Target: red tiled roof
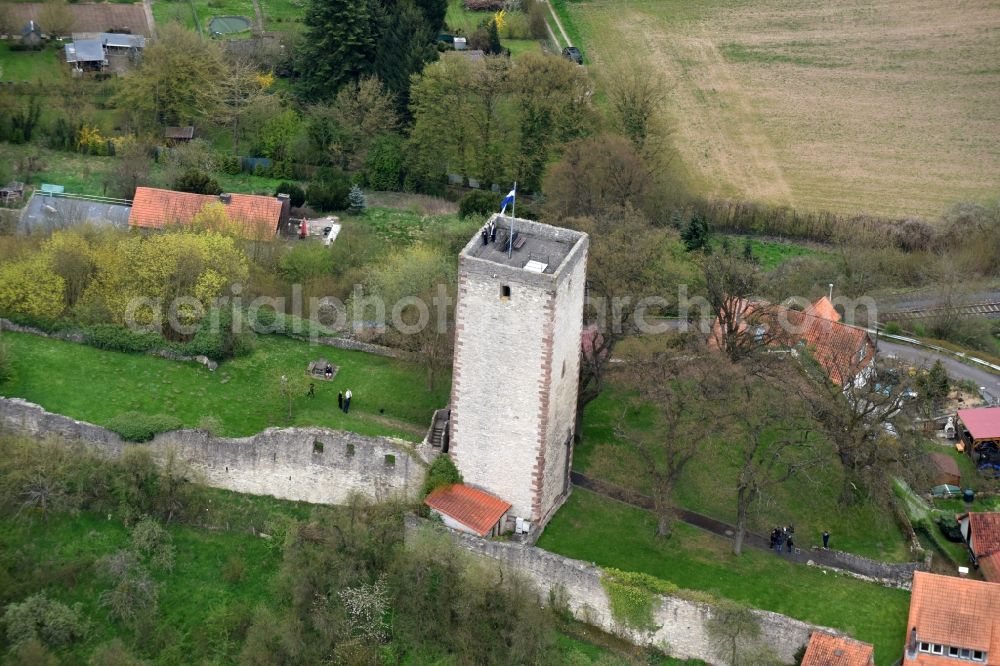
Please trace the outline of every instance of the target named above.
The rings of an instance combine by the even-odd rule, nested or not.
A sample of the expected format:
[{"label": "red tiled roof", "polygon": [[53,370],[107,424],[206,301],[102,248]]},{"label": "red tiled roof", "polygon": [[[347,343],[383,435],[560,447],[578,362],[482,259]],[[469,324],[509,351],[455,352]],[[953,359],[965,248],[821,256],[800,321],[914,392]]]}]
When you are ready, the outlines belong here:
[{"label": "red tiled roof", "polygon": [[841,321],[841,317],[834,307],[832,303],[825,295],[804,309],[804,313],[813,316],[838,322]]},{"label": "red tiled roof", "polygon": [[[195,216],[208,204],[221,202],[219,196],[188,193],[145,187],[137,187],[129,219],[129,226],[159,229],[171,224],[190,224]],[[277,198],[257,195],[229,194],[229,203],[223,203],[231,220],[238,225],[241,234],[250,239],[267,238],[276,233],[282,210],[282,203]]]},{"label": "red tiled roof", "polygon": [[[910,640],[910,631],[915,627],[918,641],[983,651],[989,654],[989,664],[996,664],[1000,649],[1000,584],[934,574],[919,571],[914,573],[906,641]],[[955,659],[919,653],[912,658],[907,653],[904,663],[908,666],[936,666],[940,664],[955,664]]]},{"label": "red tiled roof", "polygon": [[991,407],[987,408],[975,408],[958,410],[958,417],[975,440],[986,439],[1000,439],[1000,407]]},{"label": "red tiled roof", "polygon": [[977,557],[1000,552],[1000,512],[971,512],[968,514],[970,535]]},{"label": "red tiled roof", "polygon": [[821,631],[813,631],[802,661],[800,666],[869,666],[874,664],[873,651],[873,646],[850,638],[837,636]]},{"label": "red tiled roof", "polygon": [[[792,347],[801,341],[810,349],[813,356],[834,383],[840,385],[851,381],[873,361],[875,354],[875,348],[867,331],[861,328],[841,323],[838,314],[836,320],[821,316],[817,312],[829,314],[822,302],[829,302],[824,297],[803,311],[795,311],[780,305],[773,305],[765,301],[745,301],[736,305],[744,311],[739,329],[745,329],[747,322],[764,325],[773,344]],[[721,326],[718,319],[713,328],[713,344],[717,347],[722,347]],[[858,353],[863,348],[864,352],[859,359]],[[837,314],[830,304],[833,315]]]},{"label": "red tiled roof", "polygon": [[977,559],[980,573],[986,581],[1000,584],[1000,550],[988,556]]},{"label": "red tiled roof", "polygon": [[425,499],[425,504],[431,508],[454,519],[473,530],[481,536],[487,535],[507,511],[511,508],[510,504],[487,493],[462,484],[454,484],[436,489]]}]

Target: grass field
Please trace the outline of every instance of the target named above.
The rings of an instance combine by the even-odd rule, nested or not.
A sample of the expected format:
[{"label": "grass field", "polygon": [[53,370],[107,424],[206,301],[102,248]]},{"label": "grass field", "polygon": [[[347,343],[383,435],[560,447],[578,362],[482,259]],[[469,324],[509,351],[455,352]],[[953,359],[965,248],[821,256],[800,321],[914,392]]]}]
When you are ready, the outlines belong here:
[{"label": "grass field", "polygon": [[669,87],[668,111],[684,170],[699,194],[744,198],[805,209],[935,217],[952,202],[995,198],[1000,180],[1000,23],[1000,3],[976,0],[958,6],[927,0],[842,0],[808,5],[790,0],[592,0],[584,2],[555,1],[569,32],[579,32],[583,48],[596,66],[627,63],[631,57],[647,63]]},{"label": "grass field", "polygon": [[[205,36],[209,36],[208,23],[213,16],[243,16],[249,19],[254,24],[256,20],[252,0],[155,0],[152,5],[154,20],[158,25],[167,22],[178,22],[190,29],[195,29],[196,21],[200,26]],[[236,38],[250,34],[246,32],[232,35],[226,38]]]},{"label": "grass field", "polygon": [[748,550],[738,559],[730,554],[728,541],[680,524],[672,540],[655,540],[655,519],[651,514],[576,488],[567,502],[552,519],[538,543],[540,547],[573,558],[626,570],[643,572],[672,582],[683,588],[700,590],[810,622],[843,630],[860,639],[874,644],[878,666],[891,664],[900,656],[905,635],[909,596],[907,592],[878,586],[811,567],[796,565],[768,552]]},{"label": "grass field", "polygon": [[0,41],[0,81],[29,82],[48,82],[61,80],[69,77],[69,67],[65,61],[64,50],[50,46],[41,51],[11,51],[8,41]]},{"label": "grass field", "polygon": [[[750,238],[753,257],[763,270],[768,271],[791,259],[799,257],[810,257],[822,259],[834,259],[832,252],[815,247],[802,244],[773,240]],[[731,248],[742,253],[744,244],[749,237],[729,234],[724,234],[712,238],[711,243],[714,249],[720,249],[725,241]]]},{"label": "grass field", "polygon": [[[842,469],[831,447],[821,467],[793,478],[773,488],[751,511],[751,530],[766,535],[774,525],[794,524],[799,547],[807,548],[820,543],[821,534],[825,529],[832,534],[831,547],[887,561],[908,561],[909,555],[903,535],[889,514],[868,503],[843,508],[838,502],[843,476]],[[603,394],[586,408],[584,422],[583,441],[574,447],[573,466],[575,470],[648,495],[650,490],[637,456],[630,447],[615,437],[614,429],[622,415],[623,395],[611,380]],[[706,437],[694,458],[686,467],[675,490],[675,501],[684,508],[703,513],[732,524],[736,517],[735,486],[739,470],[725,444]],[[641,428],[645,422],[642,414],[629,413],[631,427]]]},{"label": "grass field", "polygon": [[[244,436],[287,423],[287,407],[278,394],[278,379],[282,374],[304,376],[309,362],[322,356],[341,369],[332,382],[316,381],[316,398],[296,397],[292,425],[318,425],[372,435],[392,435],[419,442],[429,425],[432,411],[448,403],[449,380],[440,381],[434,391],[427,391],[423,367],[374,355],[309,344],[275,336],[259,336],[257,349],[252,355],[222,363],[214,374],[197,364],[177,362],[150,356],[105,351],[81,345],[24,334],[5,332],[2,338],[14,354],[15,380],[0,388],[2,395],[26,398],[54,412],[102,425],[118,414],[130,411],[171,414],[181,419],[185,426],[195,427],[201,418],[212,414],[222,420],[224,435]],[[350,388],[354,395],[350,415],[337,410],[337,392]]]}]

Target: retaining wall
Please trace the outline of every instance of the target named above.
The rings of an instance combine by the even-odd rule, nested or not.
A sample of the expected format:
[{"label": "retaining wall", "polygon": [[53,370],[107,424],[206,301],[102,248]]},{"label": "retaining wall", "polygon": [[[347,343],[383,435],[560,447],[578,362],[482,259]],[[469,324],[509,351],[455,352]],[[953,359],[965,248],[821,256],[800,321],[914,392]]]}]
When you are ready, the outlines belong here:
[{"label": "retaining wall", "polygon": [[[201,430],[179,430],[159,434],[151,442],[133,445],[147,447],[161,460],[172,450],[199,472],[204,484],[233,491],[315,503],[340,504],[351,494],[358,493],[377,499],[400,494],[414,498],[419,492],[426,473],[426,465],[437,453],[428,445],[415,445],[390,437],[370,437],[344,431],[309,427],[283,429],[271,428],[250,437],[236,438],[217,437]],[[126,444],[119,435],[105,428],[46,411],[40,406],[21,399],[0,397],[0,429],[38,436],[56,435],[72,441],[82,441],[91,448],[110,457],[118,456]]]},{"label": "retaining wall", "polygon": [[[660,627],[653,633],[643,633],[621,627],[613,618],[608,598],[601,583],[602,569],[584,562],[564,557],[538,548],[507,541],[488,540],[452,531],[415,517],[408,517],[406,525],[407,538],[412,539],[420,530],[435,529],[448,533],[457,546],[475,555],[500,562],[500,566],[525,576],[537,586],[543,603],[547,603],[549,591],[559,585],[565,592],[570,610],[580,620],[625,638],[634,644],[659,646],[672,656],[687,659],[700,659],[710,664],[722,664],[715,652],[707,626],[714,613],[713,605],[672,596],[656,595],[654,602],[654,623]],[[761,624],[761,642],[775,651],[783,663],[794,664],[797,652],[807,643],[813,630],[820,629],[835,634],[840,632],[806,623],[773,612],[754,610]]]}]

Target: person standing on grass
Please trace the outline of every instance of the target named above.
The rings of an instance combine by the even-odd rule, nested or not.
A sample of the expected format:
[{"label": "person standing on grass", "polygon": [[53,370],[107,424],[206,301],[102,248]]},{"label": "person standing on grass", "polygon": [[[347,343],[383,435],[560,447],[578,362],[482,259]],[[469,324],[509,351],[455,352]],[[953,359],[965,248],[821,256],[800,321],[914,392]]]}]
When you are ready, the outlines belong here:
[{"label": "person standing on grass", "polygon": [[343,410],[345,414],[349,412],[350,404],[352,396],[352,392],[349,388],[344,395],[344,399]]},{"label": "person standing on grass", "polygon": [[307,395],[307,397],[315,397],[315,387],[314,383],[310,383]]},{"label": "person standing on grass", "polygon": [[344,406],[344,395],[342,391],[338,391],[338,409],[343,410]]},{"label": "person standing on grass", "polygon": [[823,548],[825,550],[829,550],[828,546],[830,535],[828,531],[824,530],[822,534]]}]

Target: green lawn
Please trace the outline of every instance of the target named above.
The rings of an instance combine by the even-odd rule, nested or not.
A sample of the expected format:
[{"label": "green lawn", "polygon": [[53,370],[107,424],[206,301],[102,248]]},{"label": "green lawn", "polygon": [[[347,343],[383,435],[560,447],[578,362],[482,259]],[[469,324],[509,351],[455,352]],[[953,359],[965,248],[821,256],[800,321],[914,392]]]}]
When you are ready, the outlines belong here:
[{"label": "green lawn", "polygon": [[[246,436],[273,426],[287,426],[287,407],[278,396],[278,378],[282,374],[303,376],[310,361],[322,356],[341,368],[333,382],[316,381],[316,398],[307,398],[304,394],[294,401],[293,425],[315,425],[348,430],[369,435],[392,435],[419,442],[429,424],[433,410],[447,404],[450,387],[447,377],[432,391],[426,390],[425,373],[419,365],[362,353],[311,345],[277,336],[258,336],[258,347],[252,355],[222,363],[214,374],[194,363],[177,362],[145,355],[110,352],[62,341],[6,332],[2,338],[14,353],[15,380],[0,389],[4,395],[25,398],[51,411],[102,425],[118,414],[130,411],[171,414],[181,419],[185,426],[196,426],[202,417],[213,415],[222,420],[225,435]],[[347,416],[336,408],[337,391],[349,389],[353,391],[352,411]]]},{"label": "green lawn", "polygon": [[[196,23],[195,15],[205,35],[209,35],[208,25],[211,18],[217,16],[242,16],[248,18],[252,23],[256,21],[256,17],[253,7],[252,0],[192,0],[154,0],[153,5],[154,21],[159,24],[174,21],[179,22],[189,29],[195,29]],[[228,38],[239,38],[250,34],[250,30],[228,36]]]},{"label": "green lawn", "polygon": [[465,8],[463,0],[448,0],[448,6],[445,19],[446,25],[449,30],[453,32],[460,32],[465,35],[468,35],[475,31],[481,23],[492,15],[492,12],[477,12],[471,11]]},{"label": "green lawn", "polygon": [[815,248],[817,247],[790,242],[771,240],[764,240],[733,234],[721,234],[712,238],[711,244],[714,249],[720,249],[724,242],[728,242],[731,248],[742,254],[746,239],[750,238],[753,257],[765,271],[772,270],[788,260],[799,257],[811,257],[826,260],[834,260],[834,252]]},{"label": "green lawn", "polygon": [[[827,448],[823,465],[775,487],[751,512],[751,530],[766,535],[774,525],[794,524],[799,546],[805,548],[820,544],[821,534],[825,529],[832,534],[831,547],[887,561],[908,561],[909,555],[905,540],[891,516],[868,503],[843,508],[837,501],[843,478],[842,469],[832,449]],[[601,396],[586,408],[583,423],[583,441],[574,448],[573,466],[576,470],[649,495],[649,487],[636,456],[629,446],[615,438],[614,429],[622,415],[623,395],[612,381]],[[739,468],[726,449],[727,445],[706,436],[695,458],[687,465],[675,490],[675,500],[681,506],[733,524],[736,517],[735,484]],[[633,427],[651,428],[648,415],[630,412],[628,418]]]},{"label": "green lawn", "polygon": [[302,28],[307,3],[303,0],[259,0],[265,23],[266,31],[283,31],[298,30]]},{"label": "green lawn", "polygon": [[[228,633],[239,629],[232,624],[234,618],[261,606],[276,609],[281,605],[277,576],[282,559],[281,550],[246,530],[211,530],[176,524],[167,525],[176,553],[171,571],[153,570],[153,577],[159,584],[159,611],[154,641],[137,637],[132,631],[110,620],[98,597],[110,585],[98,574],[97,560],[129,546],[129,531],[119,520],[85,512],[75,516],[57,515],[46,521],[0,519],[0,583],[4,584],[2,599],[17,601],[43,589],[49,598],[71,605],[78,604],[91,629],[85,639],[57,652],[61,664],[84,665],[99,645],[120,637],[128,646],[137,640],[143,647],[156,655],[156,664],[236,663],[242,640]],[[640,663],[624,656],[635,651],[579,623],[562,626],[555,639],[564,663],[577,666],[593,663],[608,666],[627,666]],[[311,510],[304,505],[211,490],[219,502],[248,504],[261,515],[284,515],[306,520]],[[648,666],[694,666],[703,662],[667,658],[641,661]],[[243,574],[239,578],[225,575],[234,560],[243,564]]]},{"label": "green lawn", "polygon": [[66,63],[62,47],[47,46],[43,51],[11,51],[8,41],[0,41],[0,81],[30,82],[45,82],[60,81],[69,77],[69,67]]},{"label": "green lawn", "polygon": [[878,666],[892,664],[900,655],[905,635],[909,596],[905,591],[886,588],[815,568],[790,563],[769,552],[748,550],[739,558],[730,554],[730,542],[685,525],[679,525],[673,538],[666,541],[654,539],[655,519],[651,514],[577,488],[549,524],[537,545],[547,550],[602,566],[646,573],[672,582],[683,588],[703,591],[810,622],[839,629],[874,645]]}]

